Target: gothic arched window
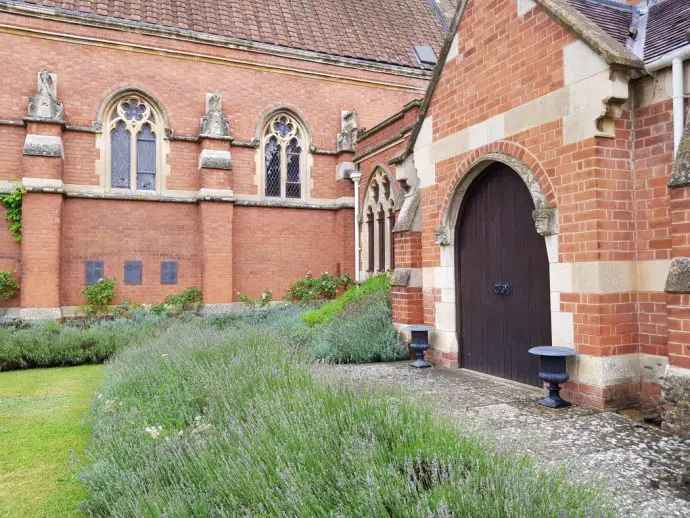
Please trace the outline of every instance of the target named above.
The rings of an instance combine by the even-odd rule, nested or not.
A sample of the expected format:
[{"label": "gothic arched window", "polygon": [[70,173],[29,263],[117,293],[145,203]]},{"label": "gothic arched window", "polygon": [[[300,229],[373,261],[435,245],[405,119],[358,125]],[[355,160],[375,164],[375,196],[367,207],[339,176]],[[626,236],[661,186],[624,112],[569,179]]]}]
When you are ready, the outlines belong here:
[{"label": "gothic arched window", "polygon": [[295,199],[302,198],[302,185],[305,179],[305,154],[306,142],[304,130],[298,121],[292,116],[285,112],[281,112],[270,118],[264,129],[262,144],[264,169],[263,174],[263,194],[268,197],[291,198]]},{"label": "gothic arched window", "polygon": [[396,196],[395,188],[388,174],[382,168],[377,168],[373,174],[367,188],[363,205],[363,212],[365,216],[365,224],[362,229],[363,264],[367,265],[367,272],[382,272],[395,268],[394,238],[393,231],[395,224]]},{"label": "gothic arched window", "polygon": [[159,165],[160,147],[159,143],[163,132],[160,115],[147,100],[134,92],[119,97],[113,104],[109,112],[107,128],[109,149],[109,169],[110,187],[122,189],[153,191],[158,190],[157,173]]}]

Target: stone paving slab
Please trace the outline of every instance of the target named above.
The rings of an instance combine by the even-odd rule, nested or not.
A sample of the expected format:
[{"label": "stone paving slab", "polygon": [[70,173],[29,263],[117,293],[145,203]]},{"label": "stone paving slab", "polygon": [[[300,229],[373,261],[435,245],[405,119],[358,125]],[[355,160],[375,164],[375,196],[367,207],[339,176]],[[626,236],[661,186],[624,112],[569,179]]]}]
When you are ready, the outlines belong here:
[{"label": "stone paving slab", "polygon": [[322,364],[315,366],[316,374],[336,383],[354,384],[376,390],[386,387],[403,388],[409,397],[433,408],[440,417],[449,419],[466,432],[487,438],[501,448],[530,454],[545,466],[562,466],[572,471],[578,479],[603,485],[615,504],[620,516],[668,517],[690,517],[690,487],[684,483],[683,474],[690,470],[690,439],[670,435],[658,429],[632,420],[618,414],[575,406],[557,411],[543,408],[535,403],[545,392],[540,389],[468,371],[431,368],[423,370],[411,369],[406,361],[397,363],[335,366]]}]

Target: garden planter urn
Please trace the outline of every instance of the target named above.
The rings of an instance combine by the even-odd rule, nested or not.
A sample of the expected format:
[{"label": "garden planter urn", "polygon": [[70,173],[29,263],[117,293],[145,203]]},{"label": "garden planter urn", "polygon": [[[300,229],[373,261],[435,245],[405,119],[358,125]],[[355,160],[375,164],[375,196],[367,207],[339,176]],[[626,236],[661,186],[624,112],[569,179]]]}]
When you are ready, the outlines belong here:
[{"label": "garden planter urn", "polygon": [[434,328],[430,326],[420,325],[408,325],[402,327],[401,330],[411,332],[411,337],[410,348],[415,352],[415,359],[411,364],[412,367],[417,368],[426,368],[431,367],[431,363],[424,358],[425,352],[430,348],[429,339],[429,332]]},{"label": "garden planter urn", "polygon": [[560,389],[559,385],[566,382],[569,378],[566,368],[566,358],[576,354],[575,349],[566,347],[542,346],[530,348],[529,353],[535,355],[540,356],[541,362],[539,377],[544,381],[549,383],[549,396],[538,401],[540,405],[550,408],[561,408],[569,406],[571,404],[560,397]]}]

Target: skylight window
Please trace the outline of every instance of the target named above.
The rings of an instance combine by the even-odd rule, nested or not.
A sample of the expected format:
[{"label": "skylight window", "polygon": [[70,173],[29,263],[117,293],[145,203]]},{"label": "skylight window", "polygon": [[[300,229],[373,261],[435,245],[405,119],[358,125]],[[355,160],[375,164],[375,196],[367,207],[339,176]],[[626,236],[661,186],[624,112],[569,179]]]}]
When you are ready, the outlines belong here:
[{"label": "skylight window", "polygon": [[414,52],[417,59],[421,65],[430,66],[435,66],[437,62],[437,57],[434,51],[430,46],[422,45],[414,45]]}]

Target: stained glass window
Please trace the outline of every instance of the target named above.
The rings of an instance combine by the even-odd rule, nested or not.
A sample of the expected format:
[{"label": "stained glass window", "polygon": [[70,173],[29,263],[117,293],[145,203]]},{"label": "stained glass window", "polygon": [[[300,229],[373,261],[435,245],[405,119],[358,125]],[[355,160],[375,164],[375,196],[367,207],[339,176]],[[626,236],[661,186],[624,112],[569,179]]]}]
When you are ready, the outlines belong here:
[{"label": "stained glass window", "polygon": [[110,169],[111,187],[119,188],[154,191],[157,189],[156,177],[158,158],[157,136],[163,132],[157,125],[158,118],[149,104],[136,94],[130,94],[120,99],[112,109],[108,126],[110,133]]},{"label": "stained glass window", "polygon": [[304,179],[304,133],[298,122],[291,115],[284,113],[280,113],[271,119],[265,130],[263,150],[264,156],[264,194],[268,197],[302,198],[302,183]]}]

